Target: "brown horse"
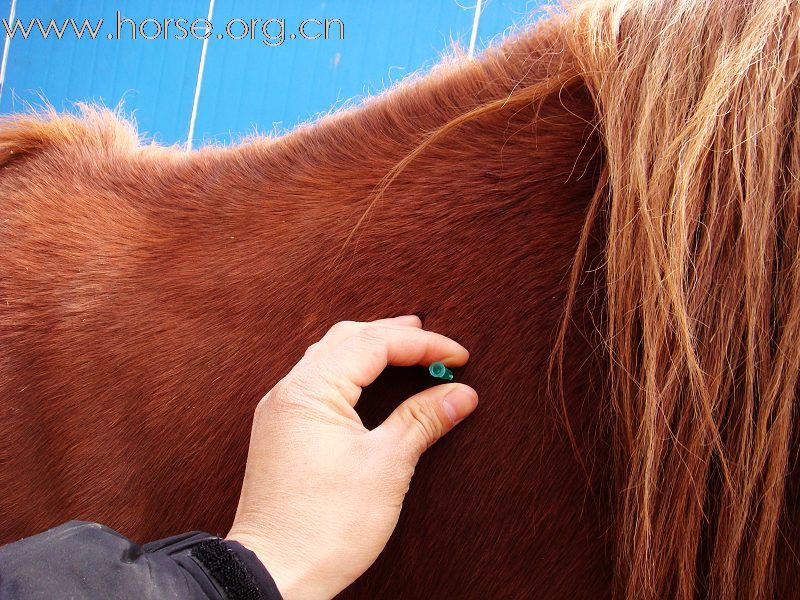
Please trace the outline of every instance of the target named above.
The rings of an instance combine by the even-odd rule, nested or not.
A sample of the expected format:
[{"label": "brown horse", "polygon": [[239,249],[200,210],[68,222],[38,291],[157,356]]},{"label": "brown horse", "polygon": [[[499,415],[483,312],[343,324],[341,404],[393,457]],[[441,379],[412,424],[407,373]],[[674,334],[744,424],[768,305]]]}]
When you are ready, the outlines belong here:
[{"label": "brown horse", "polygon": [[[477,388],[483,400],[476,414],[422,458],[397,529],[383,556],[345,595],[368,598],[604,598],[759,598],[796,596],[800,584],[796,408],[800,344],[800,4],[789,0],[602,0],[574,5],[472,60],[454,59],[376,98],[283,137],[191,152],[141,144],[129,123],[107,111],[85,107],[81,115],[14,115],[0,127],[0,419],[0,519],[5,543],[72,518],[100,521],[142,541],[196,528],[224,534],[234,515],[254,404],[334,321],[411,313],[470,348],[472,359],[456,378]],[[420,369],[390,369],[358,403],[365,425],[375,425],[402,398],[431,382]]]}]

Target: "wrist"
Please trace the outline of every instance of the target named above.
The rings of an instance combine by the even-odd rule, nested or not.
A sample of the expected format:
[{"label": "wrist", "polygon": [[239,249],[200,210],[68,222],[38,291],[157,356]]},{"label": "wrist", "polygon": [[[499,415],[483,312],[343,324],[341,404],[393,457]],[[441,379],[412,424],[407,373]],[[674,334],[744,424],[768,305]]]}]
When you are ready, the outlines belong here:
[{"label": "wrist", "polygon": [[232,529],[225,540],[237,542],[247,549],[253,552],[272,578],[281,595],[284,600],[304,599],[318,597],[313,594],[307,585],[308,577],[299,569],[294,567],[281,558],[278,553],[272,550],[267,542],[259,536]]}]

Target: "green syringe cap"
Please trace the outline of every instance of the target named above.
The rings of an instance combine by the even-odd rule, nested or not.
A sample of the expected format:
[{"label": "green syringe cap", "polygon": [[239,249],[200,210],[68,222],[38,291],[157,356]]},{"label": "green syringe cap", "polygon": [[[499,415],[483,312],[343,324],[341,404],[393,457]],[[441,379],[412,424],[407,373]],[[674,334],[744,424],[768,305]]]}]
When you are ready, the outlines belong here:
[{"label": "green syringe cap", "polygon": [[453,380],[453,374],[451,370],[446,367],[443,363],[437,361],[433,363],[429,366],[429,371],[430,375],[436,378],[445,380],[449,381]]}]

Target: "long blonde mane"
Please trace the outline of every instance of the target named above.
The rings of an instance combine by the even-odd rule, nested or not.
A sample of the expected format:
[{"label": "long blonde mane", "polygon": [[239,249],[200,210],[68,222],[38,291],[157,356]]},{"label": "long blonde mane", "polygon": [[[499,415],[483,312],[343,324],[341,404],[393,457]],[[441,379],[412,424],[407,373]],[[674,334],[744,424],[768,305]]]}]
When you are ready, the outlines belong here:
[{"label": "long blonde mane", "polygon": [[584,86],[595,100],[597,128],[604,144],[604,173],[589,212],[573,269],[571,287],[554,362],[563,350],[572,304],[585,267],[588,236],[600,218],[606,235],[604,262],[606,285],[603,320],[614,427],[616,516],[615,523],[617,597],[631,599],[676,597],[771,598],[793,443],[800,349],[800,119],[798,112],[800,3],[788,0],[593,0],[574,3],[548,21],[572,53],[548,79],[459,117],[434,132],[384,179],[383,190],[410,162],[454,128],[505,107],[539,102],[569,86]]}]

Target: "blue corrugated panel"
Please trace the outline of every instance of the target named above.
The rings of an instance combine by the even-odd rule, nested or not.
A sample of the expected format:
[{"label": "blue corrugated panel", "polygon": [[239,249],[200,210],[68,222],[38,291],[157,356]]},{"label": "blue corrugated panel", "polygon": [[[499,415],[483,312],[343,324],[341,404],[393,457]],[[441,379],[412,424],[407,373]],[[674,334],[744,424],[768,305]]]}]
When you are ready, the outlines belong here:
[{"label": "blue corrugated panel", "polygon": [[[134,2],[117,2],[109,0],[17,0],[17,17],[26,25],[32,18],[61,21],[67,18],[96,20],[102,17],[105,21],[98,39],[93,40],[86,34],[78,40],[70,28],[60,41],[53,34],[45,40],[37,31],[26,39],[17,34],[11,41],[0,109],[4,113],[23,110],[25,101],[41,105],[42,97],[59,109],[68,108],[73,101],[93,100],[115,107],[123,98],[125,110],[134,114],[142,132],[168,144],[185,139],[190,115],[202,42],[190,38],[183,40],[157,40],[131,39],[130,26],[122,27],[122,38],[110,40],[105,37],[116,32],[116,10],[139,23],[146,18],[159,19],[185,17],[190,19],[207,16],[208,0],[138,0]],[[155,24],[144,30],[150,36],[155,30]]]},{"label": "blue corrugated panel", "polygon": [[478,30],[478,37],[481,43],[478,45],[478,49],[482,48],[493,41],[497,41],[503,36],[516,28],[524,25],[545,14],[542,7],[546,4],[539,0],[484,0]]},{"label": "blue corrugated panel", "polygon": [[[465,50],[470,42],[476,0],[408,0],[382,1],[330,0],[216,0],[213,18],[214,34],[209,38],[195,124],[195,147],[204,141],[226,143],[247,133],[283,131],[345,102],[382,91],[405,76],[438,61],[454,40]],[[123,39],[105,39],[116,30],[116,11],[140,24],[145,19],[194,19],[207,17],[210,0],[17,0],[16,16],[25,27],[34,18],[61,23],[66,19],[106,20],[97,39],[77,39],[70,29],[60,40],[52,34],[45,40],[36,30],[25,40],[18,33],[11,41],[0,105],[2,114],[26,109],[26,102],[40,105],[43,99],[60,109],[69,109],[73,102],[91,100],[115,107],[123,99],[125,112],[133,113],[142,132],[168,144],[187,141],[203,42],[195,38],[172,39],[177,30],[171,25],[169,39],[131,39],[130,25],[122,26]],[[537,0],[484,0],[478,31],[478,50],[515,23],[524,23],[540,4]],[[278,45],[280,23],[272,22],[268,30],[271,45],[265,44],[260,25],[252,38],[233,40],[224,34],[225,24],[236,18],[252,25],[251,19],[283,19],[283,42]],[[328,39],[302,40],[297,28],[304,19],[338,19],[344,26],[344,39],[339,39],[338,24],[331,22]],[[309,36],[322,31],[324,27],[310,20],[304,29]],[[10,0],[0,0],[0,17],[8,18]],[[232,22],[230,34],[243,35],[243,22]],[[152,36],[155,25],[151,23],[144,30]]]},{"label": "blue corrugated panel", "polygon": [[[226,142],[242,132],[283,130],[347,100],[382,90],[416,69],[435,63],[454,38],[468,44],[473,18],[472,5],[459,5],[455,0],[400,2],[357,2],[342,0],[315,2],[246,0],[241,2],[218,4],[214,21],[224,22],[232,18],[285,18],[285,42],[270,48],[259,40],[210,40],[197,122],[197,137],[209,141]],[[344,25],[344,40],[338,39],[338,27],[332,26],[329,39],[306,40],[296,35],[299,22],[309,19],[339,19]],[[322,27],[310,23],[308,32],[321,31]],[[294,32],[296,39],[287,38]],[[277,24],[271,30],[278,33]]]}]

